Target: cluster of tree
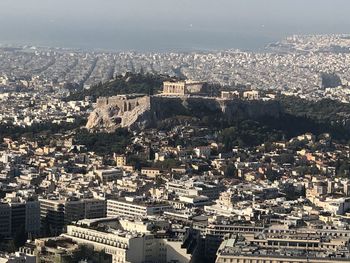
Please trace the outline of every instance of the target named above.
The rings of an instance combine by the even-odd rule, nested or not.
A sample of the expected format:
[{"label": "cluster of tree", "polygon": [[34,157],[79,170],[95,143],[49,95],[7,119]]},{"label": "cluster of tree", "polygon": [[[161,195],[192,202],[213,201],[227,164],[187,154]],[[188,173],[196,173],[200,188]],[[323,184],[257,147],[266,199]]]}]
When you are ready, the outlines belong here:
[{"label": "cluster of tree", "polygon": [[88,151],[93,151],[99,154],[107,154],[112,152],[119,153],[124,153],[127,145],[129,145],[131,139],[131,135],[129,131],[125,129],[118,129],[113,133],[91,133],[85,129],[81,129],[86,123],[86,119],[82,118],[78,118],[74,123],[63,123],[59,124],[48,122],[33,125],[29,127],[22,127],[6,124],[0,124],[0,141],[7,137],[14,139],[18,139],[22,137],[38,140],[39,143],[49,144],[54,135],[66,133],[69,131],[75,131],[74,140],[75,144],[85,145]]},{"label": "cluster of tree", "polygon": [[172,157],[168,158],[163,161],[158,161],[153,164],[153,167],[159,168],[164,170],[168,170],[172,168],[179,167],[177,166],[181,165],[181,162],[177,160]]},{"label": "cluster of tree", "polygon": [[[246,120],[238,121],[234,124],[227,127],[222,127],[225,122],[218,123],[215,125],[221,129],[218,140],[224,144],[226,149],[230,149],[234,146],[256,146],[264,143],[266,144],[283,139],[287,139],[288,140],[299,135],[310,132],[317,136],[319,136],[325,133],[329,133],[333,139],[343,142],[348,142],[350,139],[350,135],[349,131],[346,127],[339,125],[332,125],[326,121],[317,121],[308,117],[294,116],[290,114],[282,114],[278,117],[265,117],[254,120]],[[302,148],[296,143],[295,149]],[[216,119],[211,119],[215,123]]]},{"label": "cluster of tree", "polygon": [[342,177],[349,178],[350,176],[350,159],[348,158],[344,158],[346,159],[338,159],[335,164],[336,169],[336,173],[337,175]]},{"label": "cluster of tree", "polygon": [[120,154],[124,153],[126,148],[131,142],[131,133],[126,129],[121,128],[112,133],[91,133],[85,129],[81,129],[76,132],[74,139],[76,144],[85,145],[88,151],[93,151],[99,154],[106,155],[104,154],[116,153]]},{"label": "cluster of tree", "polygon": [[[224,143],[225,150],[229,150],[236,146],[247,147],[260,145],[264,143],[268,146],[273,142],[284,139],[288,140],[299,135],[310,132],[317,136],[328,133],[335,139],[347,142],[350,138],[350,134],[346,128],[338,125],[331,125],[327,122],[319,122],[305,116],[294,116],[288,113],[282,113],[277,117],[268,116],[255,119],[245,119],[232,122],[227,121],[223,114],[209,114],[202,118],[186,116],[176,116],[157,122],[157,128],[168,131],[178,125],[190,125],[206,127],[212,131],[212,134],[217,133],[219,142]],[[304,141],[295,141],[290,147],[301,150],[300,149],[306,146]],[[195,139],[191,139],[190,144],[185,145],[195,147],[202,143]],[[184,140],[177,138],[173,144],[185,144]]]},{"label": "cluster of tree", "polygon": [[323,123],[328,122],[334,125],[337,123],[343,125],[344,123],[350,115],[350,104],[344,103],[337,101],[329,99],[324,99],[317,101],[311,101],[292,96],[282,96],[278,98],[284,112],[289,114],[293,116],[301,117],[305,117],[315,121]]},{"label": "cluster of tree", "polygon": [[226,166],[224,172],[224,176],[230,178],[239,176],[238,175],[238,171],[235,166],[234,164],[230,164]]},{"label": "cluster of tree", "polygon": [[77,90],[71,93],[65,100],[83,100],[86,96],[92,97],[94,101],[99,97],[105,97],[114,96],[120,94],[130,94],[134,93],[143,94],[147,94],[152,95],[158,93],[162,88],[162,82],[171,78],[169,76],[152,74],[131,73],[127,73],[123,76],[119,75],[114,79],[108,82],[104,83],[100,83],[91,87],[90,89]]},{"label": "cluster of tree", "polygon": [[[280,116],[274,118],[269,116],[265,117],[259,118],[258,122],[262,123],[271,129],[282,131],[286,139],[289,139],[294,137],[308,132],[313,134],[319,136],[325,133],[329,133],[333,139],[344,141],[348,141],[350,137],[349,129],[345,126],[339,123],[335,123],[327,119],[323,119],[319,116],[320,119],[315,118],[306,114],[299,114],[297,110],[293,110],[296,112],[290,113],[282,112]],[[298,108],[298,103],[296,101],[295,108]]]},{"label": "cluster of tree", "polygon": [[45,137],[50,137],[50,135],[56,134],[79,128],[87,123],[85,118],[78,118],[72,123],[66,123],[66,122],[58,124],[58,123],[47,122],[35,124],[31,126],[24,127],[20,126],[16,126],[11,124],[0,124],[0,138],[1,140],[6,137],[9,137],[13,139],[17,139],[21,137],[32,138]]},{"label": "cluster of tree", "polygon": [[138,170],[140,171],[142,167],[149,167],[151,164],[147,159],[145,156],[133,154],[128,156],[128,164],[134,166],[136,170]]},{"label": "cluster of tree", "polygon": [[305,186],[304,186],[300,188],[297,187],[292,184],[287,184],[289,183],[285,184],[284,183],[283,190],[284,194],[285,192],[285,196],[287,200],[296,200],[300,197],[305,197],[306,195],[306,190]]},{"label": "cluster of tree", "polygon": [[72,92],[77,92],[81,90],[82,90],[82,86],[76,83],[72,83],[68,82],[70,83],[65,83],[64,86],[64,88]]},{"label": "cluster of tree", "polygon": [[238,122],[233,126],[226,128],[222,129],[218,136],[219,142],[223,143],[226,151],[230,151],[234,146],[245,147],[256,146],[269,141],[276,141],[282,139],[282,134],[280,131],[274,130],[267,126],[263,125],[257,121],[249,120],[243,120],[245,121]]},{"label": "cluster of tree", "polygon": [[283,153],[280,155],[275,157],[276,161],[279,165],[282,165],[287,163],[289,164],[293,164],[295,161],[294,154],[290,153]]}]

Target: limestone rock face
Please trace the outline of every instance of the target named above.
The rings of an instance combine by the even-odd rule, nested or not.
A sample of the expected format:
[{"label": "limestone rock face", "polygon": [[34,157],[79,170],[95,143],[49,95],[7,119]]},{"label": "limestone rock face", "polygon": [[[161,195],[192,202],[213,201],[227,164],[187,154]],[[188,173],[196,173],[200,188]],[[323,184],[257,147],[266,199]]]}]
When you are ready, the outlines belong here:
[{"label": "limestone rock face", "polygon": [[98,99],[94,110],[89,116],[86,128],[92,131],[97,131],[112,132],[119,127],[136,128],[142,128],[154,125],[159,121],[178,116],[188,116],[199,119],[205,118],[209,118],[222,115],[229,123],[239,120],[246,119],[253,119],[263,116],[278,117],[281,112],[281,108],[278,102],[248,101],[236,100],[224,101],[213,98],[201,98],[191,97],[187,98],[154,96],[134,95],[120,95],[118,96]]},{"label": "limestone rock face", "polygon": [[95,108],[93,112],[89,115],[88,121],[86,125],[86,128],[90,130],[94,130],[110,132],[114,131],[120,124],[121,122],[120,113],[120,109],[116,106],[107,106],[105,107],[99,107]]},{"label": "limestone rock face", "polygon": [[94,111],[90,115],[86,124],[86,128],[91,131],[97,131],[112,132],[116,129],[120,127],[129,127],[133,126],[137,122],[150,110],[149,97],[147,96],[116,96],[108,98],[98,98]]}]

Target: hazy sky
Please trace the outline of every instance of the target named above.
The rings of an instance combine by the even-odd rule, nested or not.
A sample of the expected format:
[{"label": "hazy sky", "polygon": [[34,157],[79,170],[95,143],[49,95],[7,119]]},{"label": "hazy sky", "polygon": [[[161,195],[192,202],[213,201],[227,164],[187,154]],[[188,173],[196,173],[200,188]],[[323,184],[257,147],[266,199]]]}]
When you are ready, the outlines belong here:
[{"label": "hazy sky", "polygon": [[249,48],[254,48],[288,35],[296,33],[350,33],[350,0],[171,0],[24,0],[0,0],[0,42],[31,43],[35,44],[79,47],[111,48],[121,50],[131,49],[142,50],[192,49]]}]

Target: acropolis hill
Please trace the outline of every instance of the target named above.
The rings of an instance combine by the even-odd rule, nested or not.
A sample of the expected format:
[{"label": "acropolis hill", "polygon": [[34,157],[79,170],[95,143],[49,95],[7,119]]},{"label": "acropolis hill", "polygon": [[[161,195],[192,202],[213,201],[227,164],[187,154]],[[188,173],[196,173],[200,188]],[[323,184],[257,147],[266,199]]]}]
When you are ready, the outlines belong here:
[{"label": "acropolis hill", "polygon": [[178,116],[189,116],[198,118],[202,118],[208,116],[221,116],[229,122],[240,119],[248,118],[252,119],[264,116],[278,117],[280,113],[280,107],[278,103],[274,101],[270,101],[233,99],[225,99],[201,96],[166,96],[160,95],[148,96],[135,94],[129,95],[121,95],[105,98],[107,97],[98,98],[94,111],[90,115],[86,127],[91,131],[100,131],[113,132],[116,128],[123,127],[133,128],[142,127],[150,127],[156,124],[157,121]]}]

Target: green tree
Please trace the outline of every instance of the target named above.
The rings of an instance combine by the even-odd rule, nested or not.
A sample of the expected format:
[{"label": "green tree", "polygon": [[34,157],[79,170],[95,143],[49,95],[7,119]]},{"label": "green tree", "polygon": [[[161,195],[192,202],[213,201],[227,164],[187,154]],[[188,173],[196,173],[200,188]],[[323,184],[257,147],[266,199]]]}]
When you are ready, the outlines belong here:
[{"label": "green tree", "polygon": [[233,177],[237,176],[237,172],[236,167],[232,164],[230,164],[226,166],[224,173],[225,177]]},{"label": "green tree", "polygon": [[274,170],[270,168],[268,168],[265,174],[266,178],[270,181],[272,182],[277,180],[280,179],[280,176],[277,171]]}]

